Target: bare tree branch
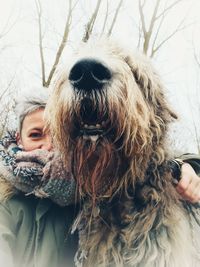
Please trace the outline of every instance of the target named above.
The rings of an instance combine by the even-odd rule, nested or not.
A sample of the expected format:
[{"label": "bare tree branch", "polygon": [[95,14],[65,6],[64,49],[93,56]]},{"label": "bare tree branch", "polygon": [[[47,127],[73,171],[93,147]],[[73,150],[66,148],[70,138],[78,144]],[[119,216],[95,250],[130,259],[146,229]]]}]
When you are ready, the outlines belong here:
[{"label": "bare tree branch", "polygon": [[161,43],[157,45],[156,48],[152,49],[152,51],[150,57],[153,57],[154,55],[161,47],[162,46],[170,39],[178,32],[184,30],[187,26],[188,28],[188,25],[186,26],[181,27],[181,25],[184,23],[182,22],[186,19],[183,19],[176,29],[170,34],[161,42],[159,42]]},{"label": "bare tree branch", "polygon": [[176,1],[164,9],[163,12],[162,12],[154,19],[158,20],[162,15],[163,17],[163,14],[165,14],[180,2],[184,1],[182,0],[178,0]]},{"label": "bare tree branch", "polygon": [[148,32],[151,33],[152,33],[154,25],[155,25],[155,21],[158,10],[161,0],[157,0],[157,2],[156,2],[153,14],[151,20]]},{"label": "bare tree branch", "polygon": [[147,30],[146,32],[146,27],[145,22],[143,9],[144,5],[144,3],[142,4],[141,0],[139,0],[138,4],[139,2],[139,11],[142,27],[143,34],[145,37]]},{"label": "bare tree branch", "polygon": [[143,53],[148,54],[152,57],[153,57],[158,50],[171,38],[179,31],[180,31],[186,28],[185,27],[181,27],[184,21],[184,18],[181,22],[176,29],[157,45],[158,41],[159,34],[161,31],[161,29],[168,13],[171,10],[181,2],[185,0],[177,0],[170,4],[168,4],[168,1],[163,2],[165,3],[162,12],[159,13],[160,6],[161,4],[161,0],[156,0],[152,15],[150,21],[149,25],[147,27],[145,20],[145,14],[144,9],[146,2],[147,1],[138,0],[139,6],[139,13],[140,17],[141,25],[139,36],[139,40],[138,44],[140,47],[141,40],[141,36],[143,36]]},{"label": "bare tree branch", "polygon": [[63,51],[66,45],[68,38],[68,37],[70,30],[72,15],[72,11],[77,3],[77,1],[72,7],[72,0],[69,0],[69,6],[68,11],[67,18],[62,39],[57,51],[54,62],[48,76],[47,80],[46,81],[45,66],[44,51],[42,33],[42,25],[41,21],[42,13],[42,9],[40,0],[35,0],[37,9],[38,16],[39,36],[39,42],[40,56],[42,72],[42,83],[44,87],[49,87],[57,66],[61,57]]},{"label": "bare tree branch", "polygon": [[7,86],[1,96],[1,102],[0,109],[1,107],[0,114],[1,112],[0,130],[0,137],[2,137],[2,136],[5,132],[7,130],[8,124],[11,118],[11,114],[13,118],[14,116],[14,107],[16,106],[16,102],[15,98],[16,88],[10,85],[12,85],[15,78],[16,72],[9,82]]},{"label": "bare tree branch", "polygon": [[48,77],[48,79],[46,83],[46,87],[48,87],[49,86],[56,69],[56,68],[58,64],[63,51],[66,45],[68,38],[71,24],[72,14],[72,0],[69,0],[69,7],[68,11],[67,20],[65,26],[63,37],[57,52],[56,55],[54,63]]},{"label": "bare tree branch", "polygon": [[[160,22],[157,28],[156,32],[152,45],[151,54],[153,58],[153,50],[154,52],[156,42],[158,38],[159,33],[165,18],[165,14],[167,13],[163,12],[162,13],[162,19],[161,17]],[[164,11],[166,8],[167,1],[165,4]]]},{"label": "bare tree branch", "polygon": [[3,97],[6,93],[7,92],[9,91],[12,84],[15,79],[16,73],[17,72],[15,72],[12,78],[9,82],[7,86],[4,90],[0,96],[0,101],[1,101]]},{"label": "bare tree branch", "polygon": [[91,35],[95,22],[96,19],[98,14],[101,2],[101,0],[98,0],[94,11],[92,15],[85,28],[85,32],[83,37],[82,40],[83,42],[87,42],[89,39]]},{"label": "bare tree branch", "polygon": [[18,14],[16,18],[11,24],[10,26],[9,24],[10,20],[13,16],[13,14],[11,13],[8,18],[0,34],[0,39],[7,35],[13,28],[16,24],[19,18],[20,14]]},{"label": "bare tree branch", "polygon": [[152,16],[149,28],[147,32],[146,33],[143,46],[143,51],[146,55],[149,47],[150,40],[153,32],[153,30],[155,23],[155,19],[158,11],[159,5],[161,0],[157,0],[156,4],[155,5],[154,11]]},{"label": "bare tree branch", "polygon": [[139,49],[141,43],[142,37],[142,33],[141,26],[139,26],[138,29],[138,36],[139,34],[138,39],[137,48]]},{"label": "bare tree branch", "polygon": [[42,9],[40,0],[35,0],[36,8],[37,8],[38,20],[39,36],[39,43],[40,59],[41,63],[42,77],[42,85],[45,86],[46,86],[45,68],[45,64],[43,48],[43,44],[42,29],[42,25],[41,21],[42,15]]},{"label": "bare tree branch", "polygon": [[107,36],[110,36],[112,33],[112,31],[116,22],[117,18],[118,15],[123,2],[123,0],[120,0],[116,10],[115,13],[115,14],[112,21],[110,29],[109,28]]}]

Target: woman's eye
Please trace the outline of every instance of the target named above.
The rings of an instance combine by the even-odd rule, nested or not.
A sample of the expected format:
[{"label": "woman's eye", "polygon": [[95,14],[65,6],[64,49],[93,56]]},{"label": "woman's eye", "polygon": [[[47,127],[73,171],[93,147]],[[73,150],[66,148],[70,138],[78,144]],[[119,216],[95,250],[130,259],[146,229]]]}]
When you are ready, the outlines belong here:
[{"label": "woman's eye", "polygon": [[34,138],[38,138],[42,137],[42,133],[36,132],[32,132],[34,133],[30,133],[29,137]]}]

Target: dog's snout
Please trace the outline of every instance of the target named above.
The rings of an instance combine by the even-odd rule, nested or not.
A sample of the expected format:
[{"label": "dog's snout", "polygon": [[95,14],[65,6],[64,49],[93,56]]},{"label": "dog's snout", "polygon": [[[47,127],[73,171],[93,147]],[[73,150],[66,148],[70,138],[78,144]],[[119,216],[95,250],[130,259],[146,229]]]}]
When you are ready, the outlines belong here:
[{"label": "dog's snout", "polygon": [[80,90],[84,90],[88,91],[98,89],[102,89],[105,83],[106,85],[111,78],[111,73],[109,69],[99,61],[92,59],[84,59],[79,61],[72,67],[72,68],[69,75],[69,79],[72,85],[76,88]]}]

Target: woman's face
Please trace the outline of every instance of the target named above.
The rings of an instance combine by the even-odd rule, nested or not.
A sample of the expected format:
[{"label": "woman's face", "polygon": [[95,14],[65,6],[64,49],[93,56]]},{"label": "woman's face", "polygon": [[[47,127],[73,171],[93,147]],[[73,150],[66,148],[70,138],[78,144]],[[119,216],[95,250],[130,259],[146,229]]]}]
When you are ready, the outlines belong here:
[{"label": "woman's face", "polygon": [[44,109],[39,109],[25,116],[24,121],[23,120],[21,132],[17,137],[18,141],[18,145],[22,146],[23,150],[28,151],[34,150],[37,149],[44,149],[50,151],[52,148],[52,141],[49,133],[48,132],[44,132],[44,127],[45,125],[43,116],[44,112]]}]

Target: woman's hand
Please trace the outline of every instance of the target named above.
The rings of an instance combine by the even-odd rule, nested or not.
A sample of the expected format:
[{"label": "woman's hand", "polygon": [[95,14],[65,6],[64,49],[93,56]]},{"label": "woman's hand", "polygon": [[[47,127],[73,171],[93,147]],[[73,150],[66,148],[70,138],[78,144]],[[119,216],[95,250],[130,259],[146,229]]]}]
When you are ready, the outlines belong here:
[{"label": "woman's hand", "polygon": [[200,201],[200,178],[195,172],[191,165],[187,163],[184,163],[181,168],[181,178],[176,187],[177,192],[181,195],[182,198],[189,201],[193,203],[196,203]]}]

